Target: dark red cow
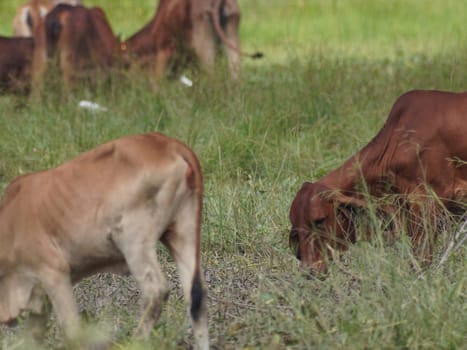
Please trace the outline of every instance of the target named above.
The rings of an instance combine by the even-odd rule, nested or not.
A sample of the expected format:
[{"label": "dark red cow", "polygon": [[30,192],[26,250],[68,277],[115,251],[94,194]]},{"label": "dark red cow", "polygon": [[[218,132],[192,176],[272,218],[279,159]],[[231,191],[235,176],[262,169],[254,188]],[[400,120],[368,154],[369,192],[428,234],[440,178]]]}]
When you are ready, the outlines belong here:
[{"label": "dark red cow", "polygon": [[31,75],[31,69],[34,46],[34,40],[31,38],[15,37],[11,38],[7,37],[0,37],[0,90],[4,91],[21,92],[25,92],[29,88]]},{"label": "dark red cow", "polygon": [[[303,266],[316,271],[326,271],[326,257],[331,258],[331,249],[343,249],[356,240],[356,226],[359,216],[357,208],[365,208],[368,198],[362,192],[365,187],[370,197],[379,198],[392,194],[397,194],[399,207],[403,205],[407,209],[409,220],[405,227],[412,238],[415,251],[428,241],[432,243],[433,237],[426,237],[423,225],[420,220],[430,219],[441,206],[454,213],[464,213],[467,209],[467,93],[458,93],[435,91],[411,91],[401,96],[394,105],[384,126],[369,144],[339,167],[314,183],[306,182],[297,194],[291,206],[290,219],[292,226],[289,239],[291,244],[297,248],[297,256],[301,261]],[[398,204],[381,209],[384,213],[393,214],[398,212]],[[428,259],[431,252],[429,245],[423,254]]]}]

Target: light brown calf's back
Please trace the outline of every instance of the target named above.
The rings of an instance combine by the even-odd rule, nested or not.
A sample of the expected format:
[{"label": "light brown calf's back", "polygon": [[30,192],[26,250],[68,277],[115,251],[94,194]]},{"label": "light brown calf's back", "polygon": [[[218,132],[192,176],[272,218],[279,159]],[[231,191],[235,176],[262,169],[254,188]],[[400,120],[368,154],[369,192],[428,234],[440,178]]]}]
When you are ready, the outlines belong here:
[{"label": "light brown calf's back", "polygon": [[199,163],[194,153],[185,144],[158,133],[152,133],[123,138],[107,143],[53,169],[19,177],[7,189],[0,208],[0,321],[6,322],[17,317],[21,310],[30,307],[39,314],[42,308],[36,297],[36,290],[45,291],[51,301],[59,321],[65,329],[67,336],[72,337],[77,325],[77,308],[72,297],[71,282],[79,281],[83,277],[100,271],[131,272],[142,290],[144,315],[137,330],[138,335],[148,336],[160,311],[160,305],[167,293],[167,284],[158,263],[154,245],[161,239],[167,245],[178,266],[185,297],[191,308],[194,332],[199,348],[207,348],[208,340],[204,285],[200,263],[200,232],[202,201],[202,177]]}]

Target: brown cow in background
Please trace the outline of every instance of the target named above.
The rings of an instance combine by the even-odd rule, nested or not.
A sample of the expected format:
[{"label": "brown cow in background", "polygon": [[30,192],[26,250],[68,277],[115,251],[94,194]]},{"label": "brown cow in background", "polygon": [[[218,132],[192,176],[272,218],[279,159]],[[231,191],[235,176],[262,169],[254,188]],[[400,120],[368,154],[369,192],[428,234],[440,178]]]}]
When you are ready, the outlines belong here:
[{"label": "brown cow in background", "polygon": [[[158,80],[166,73],[170,60],[183,61],[192,50],[204,69],[212,71],[215,61],[217,41],[222,42],[226,52],[231,75],[235,79],[239,78],[240,64],[240,55],[248,55],[241,52],[238,34],[238,30],[240,19],[240,10],[236,0],[160,0],[155,16],[143,28],[121,44],[122,51],[133,60],[144,65],[153,63],[156,77]],[[260,53],[248,56],[255,57],[261,57]]]},{"label": "brown cow in background", "polygon": [[38,25],[41,18],[43,18],[52,8],[61,3],[72,5],[77,5],[82,2],[79,0],[30,0],[18,8],[12,23],[14,36],[28,37],[32,37],[34,27]]},{"label": "brown cow in background", "polygon": [[66,86],[70,88],[77,77],[90,70],[101,69],[105,70],[115,64],[119,55],[120,46],[102,9],[98,7],[88,8],[81,6],[72,6],[61,3],[48,13],[35,34],[36,46],[34,61],[34,86],[40,85],[47,65],[47,58],[59,55],[59,67],[62,72]]},{"label": "brown cow in background", "polygon": [[[382,208],[385,212],[395,216],[402,205],[407,208],[409,219],[406,225],[408,234],[412,237],[414,250],[420,250],[426,259],[430,260],[432,237],[426,237],[422,220],[433,220],[433,224],[427,225],[436,231],[436,214],[441,206],[455,214],[463,215],[467,209],[467,93],[455,93],[435,91],[412,91],[401,96],[394,105],[384,126],[368,145],[338,168],[314,183],[306,182],[297,194],[291,206],[290,219],[292,226],[289,239],[291,244],[297,249],[296,253],[303,266],[316,271],[326,271],[326,257],[331,258],[333,248],[343,249],[356,240],[356,227],[359,216],[359,208],[365,208],[367,200],[361,189],[366,188],[369,195],[378,198],[392,193],[399,196],[400,201],[391,208]],[[433,198],[432,193],[438,198]]]},{"label": "brown cow in background", "polygon": [[0,91],[21,92],[19,93],[26,92],[29,88],[31,76],[32,64],[32,60],[34,49],[34,41],[32,38],[14,37],[12,38],[0,36]]}]

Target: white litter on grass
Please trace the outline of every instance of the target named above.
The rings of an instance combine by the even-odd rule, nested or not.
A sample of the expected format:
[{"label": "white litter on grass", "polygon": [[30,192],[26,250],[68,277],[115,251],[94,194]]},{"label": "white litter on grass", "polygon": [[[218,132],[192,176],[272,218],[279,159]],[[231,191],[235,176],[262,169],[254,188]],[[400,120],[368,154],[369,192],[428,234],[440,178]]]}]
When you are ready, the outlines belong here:
[{"label": "white litter on grass", "polygon": [[[460,228],[457,230],[452,239],[449,243],[447,248],[437,266],[439,268],[447,261],[451,254],[464,245],[467,240],[467,217],[462,218],[464,221]],[[423,278],[425,277],[425,271],[418,276],[416,280]]]},{"label": "white litter on grass", "polygon": [[187,76],[181,75],[179,79],[180,82],[185,85],[189,87],[192,87],[193,85],[193,81],[186,77]]},{"label": "white litter on grass", "polygon": [[448,258],[450,254],[460,248],[464,243],[467,239],[467,217],[464,222],[455,234],[453,238],[449,243],[448,247],[442,257],[438,265],[439,266],[441,266]]},{"label": "white litter on grass", "polygon": [[85,100],[81,100],[78,105],[81,108],[87,109],[94,112],[101,111],[107,111],[108,109],[94,102],[89,101]]}]

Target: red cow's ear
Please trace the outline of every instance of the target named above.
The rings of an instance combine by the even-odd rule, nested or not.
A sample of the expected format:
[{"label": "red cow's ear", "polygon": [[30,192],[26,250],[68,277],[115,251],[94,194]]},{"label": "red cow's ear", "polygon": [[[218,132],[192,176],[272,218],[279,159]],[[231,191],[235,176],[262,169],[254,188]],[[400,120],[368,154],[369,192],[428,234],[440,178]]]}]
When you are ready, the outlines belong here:
[{"label": "red cow's ear", "polygon": [[356,198],[357,197],[346,196],[342,194],[339,194],[338,199],[341,203],[346,204],[354,205],[360,207],[366,207],[367,205],[366,201],[362,199]]},{"label": "red cow's ear", "polygon": [[338,191],[335,191],[329,196],[333,199],[342,204],[347,205],[353,205],[359,207],[366,207],[367,205],[366,201],[362,199],[355,197],[351,196],[347,196]]}]

